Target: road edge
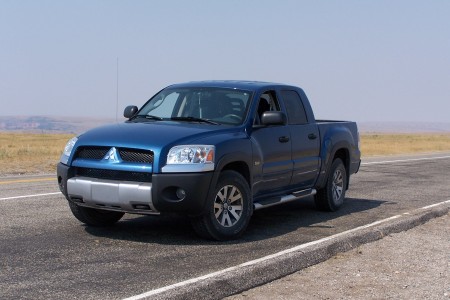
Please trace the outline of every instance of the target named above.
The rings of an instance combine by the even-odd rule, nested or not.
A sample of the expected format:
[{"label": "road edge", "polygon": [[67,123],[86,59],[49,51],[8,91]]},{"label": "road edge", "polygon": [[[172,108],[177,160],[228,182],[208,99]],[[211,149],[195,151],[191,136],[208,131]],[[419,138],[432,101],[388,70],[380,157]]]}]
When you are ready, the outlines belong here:
[{"label": "road edge", "polygon": [[450,212],[450,199],[437,204],[421,208],[382,220],[322,239],[283,251],[276,255],[270,255],[266,257],[218,272],[170,286],[150,291],[146,293],[127,298],[128,300],[147,299],[221,299],[273,281],[327,260],[339,253],[348,251],[365,244],[379,240],[388,235],[408,230],[425,223],[432,219],[446,215]]}]

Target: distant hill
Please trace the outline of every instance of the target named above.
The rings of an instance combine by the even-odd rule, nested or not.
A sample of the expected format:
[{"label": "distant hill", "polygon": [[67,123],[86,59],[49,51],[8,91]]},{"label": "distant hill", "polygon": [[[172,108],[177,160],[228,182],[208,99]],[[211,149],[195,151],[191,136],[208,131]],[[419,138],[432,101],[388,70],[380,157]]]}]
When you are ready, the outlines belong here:
[{"label": "distant hill", "polygon": [[[115,123],[115,119],[99,118],[67,117],[42,116],[0,116],[0,131],[13,131],[22,132],[45,133],[71,133],[76,134],[81,133],[91,128],[110,123]],[[124,121],[122,117],[119,121]]]},{"label": "distant hill", "polygon": [[[91,128],[106,124],[115,123],[116,119],[100,118],[68,117],[46,116],[0,116],[0,131],[32,132],[37,133],[68,133],[79,134]],[[372,132],[381,133],[425,133],[429,132],[440,133],[446,133],[450,132],[450,123],[414,122],[358,122],[358,128],[361,133],[368,133]],[[122,123],[125,119],[122,116],[118,121]]]}]

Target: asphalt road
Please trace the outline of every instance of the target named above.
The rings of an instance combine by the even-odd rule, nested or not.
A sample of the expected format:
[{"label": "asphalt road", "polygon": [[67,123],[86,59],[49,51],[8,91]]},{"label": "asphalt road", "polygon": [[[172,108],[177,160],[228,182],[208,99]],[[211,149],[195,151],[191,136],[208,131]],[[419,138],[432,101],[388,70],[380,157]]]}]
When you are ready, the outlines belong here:
[{"label": "asphalt road", "polygon": [[76,299],[121,299],[230,267],[296,246],[425,206],[450,199],[450,152],[431,155],[381,158],[364,161],[359,173],[353,176],[344,206],[339,212],[327,213],[316,211],[311,198],[255,212],[249,227],[243,238],[237,241],[223,243],[200,240],[192,231],[188,219],[175,216],[149,217],[128,215],[114,227],[103,229],[85,227],[73,217],[63,196],[58,192],[55,176],[13,177],[0,177],[0,299]]}]

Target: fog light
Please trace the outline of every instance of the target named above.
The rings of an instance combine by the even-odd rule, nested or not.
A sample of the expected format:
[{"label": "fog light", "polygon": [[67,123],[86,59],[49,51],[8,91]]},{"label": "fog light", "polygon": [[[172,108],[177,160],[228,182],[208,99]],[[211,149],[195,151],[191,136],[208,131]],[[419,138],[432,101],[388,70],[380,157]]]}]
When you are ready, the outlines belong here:
[{"label": "fog light", "polygon": [[176,196],[181,200],[183,200],[186,196],[186,191],[180,188],[177,188],[176,192]]}]

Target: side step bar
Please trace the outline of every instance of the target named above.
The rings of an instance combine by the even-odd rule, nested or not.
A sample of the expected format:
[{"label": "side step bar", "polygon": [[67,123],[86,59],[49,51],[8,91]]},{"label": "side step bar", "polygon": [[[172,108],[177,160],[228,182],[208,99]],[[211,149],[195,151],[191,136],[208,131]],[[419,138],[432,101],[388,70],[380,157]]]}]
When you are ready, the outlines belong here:
[{"label": "side step bar", "polygon": [[318,192],[314,189],[306,189],[308,190],[303,190],[295,192],[291,194],[280,197],[271,198],[257,203],[254,203],[254,210],[257,210],[277,205],[289,202],[303,198],[314,195]]}]

